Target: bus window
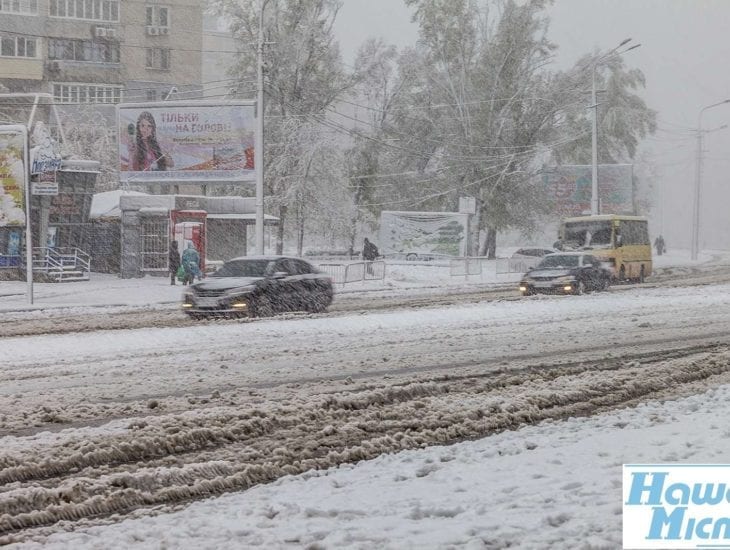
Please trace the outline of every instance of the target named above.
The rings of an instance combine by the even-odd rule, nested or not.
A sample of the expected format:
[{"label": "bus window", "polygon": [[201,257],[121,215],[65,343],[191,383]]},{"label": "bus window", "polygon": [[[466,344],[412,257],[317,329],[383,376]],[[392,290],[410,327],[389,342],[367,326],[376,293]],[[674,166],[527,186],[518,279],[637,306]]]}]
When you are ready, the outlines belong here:
[{"label": "bus window", "polygon": [[566,248],[599,247],[611,247],[611,241],[612,229],[610,221],[605,220],[594,220],[583,222],[574,222],[566,223],[564,233],[564,239],[563,243]]}]

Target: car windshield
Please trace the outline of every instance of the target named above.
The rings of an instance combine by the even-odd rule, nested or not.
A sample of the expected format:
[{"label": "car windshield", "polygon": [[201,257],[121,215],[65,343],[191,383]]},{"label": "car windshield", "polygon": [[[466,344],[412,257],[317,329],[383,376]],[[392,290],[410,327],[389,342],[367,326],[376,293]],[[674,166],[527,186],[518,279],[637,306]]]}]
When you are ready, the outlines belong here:
[{"label": "car windshield", "polygon": [[211,277],[264,277],[267,273],[267,267],[271,261],[260,259],[255,260],[236,260],[227,262],[211,275]]},{"label": "car windshield", "polygon": [[544,257],[538,266],[538,268],[567,268],[578,267],[580,257],[576,255],[553,255]]}]

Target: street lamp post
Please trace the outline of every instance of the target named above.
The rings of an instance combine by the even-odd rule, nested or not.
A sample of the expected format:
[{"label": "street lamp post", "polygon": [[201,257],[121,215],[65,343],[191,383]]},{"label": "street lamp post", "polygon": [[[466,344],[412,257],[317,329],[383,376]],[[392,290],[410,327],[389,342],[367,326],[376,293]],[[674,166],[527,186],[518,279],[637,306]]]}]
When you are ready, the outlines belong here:
[{"label": "street lamp post", "polygon": [[257,52],[257,111],[256,144],[254,152],[254,161],[256,176],[256,211],[255,215],[256,251],[258,255],[264,255],[264,81],[263,77],[264,29],[264,11],[268,0],[262,0],[259,15],[259,22]]},{"label": "street lamp post", "polygon": [[596,79],[596,69],[599,63],[608,59],[614,56],[621,55],[631,50],[638,48],[641,44],[636,44],[625,50],[620,52],[616,51],[633,39],[627,38],[614,48],[608,52],[594,59],[591,65],[592,76],[591,107],[593,109],[592,126],[592,179],[591,202],[591,214],[596,215],[600,213],[599,200],[598,177],[597,131],[597,110],[598,104],[597,100]]},{"label": "street lamp post", "polygon": [[702,161],[702,116],[706,110],[723,104],[730,103],[730,98],[704,107],[700,111],[698,116],[697,137],[697,153],[696,172],[693,201],[693,213],[691,239],[691,260],[697,260],[699,244],[700,206],[700,201]]}]

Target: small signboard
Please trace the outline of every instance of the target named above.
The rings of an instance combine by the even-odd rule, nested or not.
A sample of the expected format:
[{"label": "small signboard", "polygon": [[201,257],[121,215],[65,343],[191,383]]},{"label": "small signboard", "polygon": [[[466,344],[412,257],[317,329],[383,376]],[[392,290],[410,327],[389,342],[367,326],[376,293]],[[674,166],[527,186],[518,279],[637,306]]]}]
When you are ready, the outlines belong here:
[{"label": "small signboard", "polygon": [[48,172],[42,172],[38,174],[33,174],[31,177],[31,194],[36,195],[57,196],[59,188],[55,171]]},{"label": "small signboard", "polygon": [[472,214],[472,215],[476,214],[476,201],[475,197],[459,197],[459,213]]}]

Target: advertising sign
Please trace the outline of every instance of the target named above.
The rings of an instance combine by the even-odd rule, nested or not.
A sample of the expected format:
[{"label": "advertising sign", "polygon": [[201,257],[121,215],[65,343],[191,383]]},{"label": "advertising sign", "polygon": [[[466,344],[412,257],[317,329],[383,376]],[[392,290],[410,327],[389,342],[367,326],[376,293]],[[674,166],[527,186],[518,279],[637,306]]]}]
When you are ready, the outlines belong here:
[{"label": "advertising sign", "polygon": [[[548,195],[555,203],[557,213],[563,217],[570,217],[583,215],[591,212],[592,178],[592,165],[564,165],[544,170],[541,174],[543,186]],[[633,164],[603,164],[598,166],[598,189],[600,213],[605,214],[634,214],[633,195]]]},{"label": "advertising sign", "polygon": [[26,173],[24,160],[25,152],[25,137],[23,133],[0,127],[0,227],[13,226],[24,227],[26,222],[25,207]]},{"label": "advertising sign", "polygon": [[30,159],[31,195],[58,195],[58,185],[56,177],[56,172],[61,169],[62,159],[57,141],[53,138],[43,122],[39,121],[35,124],[31,139]]},{"label": "advertising sign", "polygon": [[219,103],[201,101],[130,104],[120,104],[118,108],[120,176],[121,182],[214,183],[239,183],[243,181],[255,182],[254,161],[255,114],[253,102]]},{"label": "advertising sign", "polygon": [[382,211],[379,236],[381,246],[380,250],[382,254],[399,253],[431,253],[455,256],[465,256],[468,218],[468,214],[443,212]]}]

